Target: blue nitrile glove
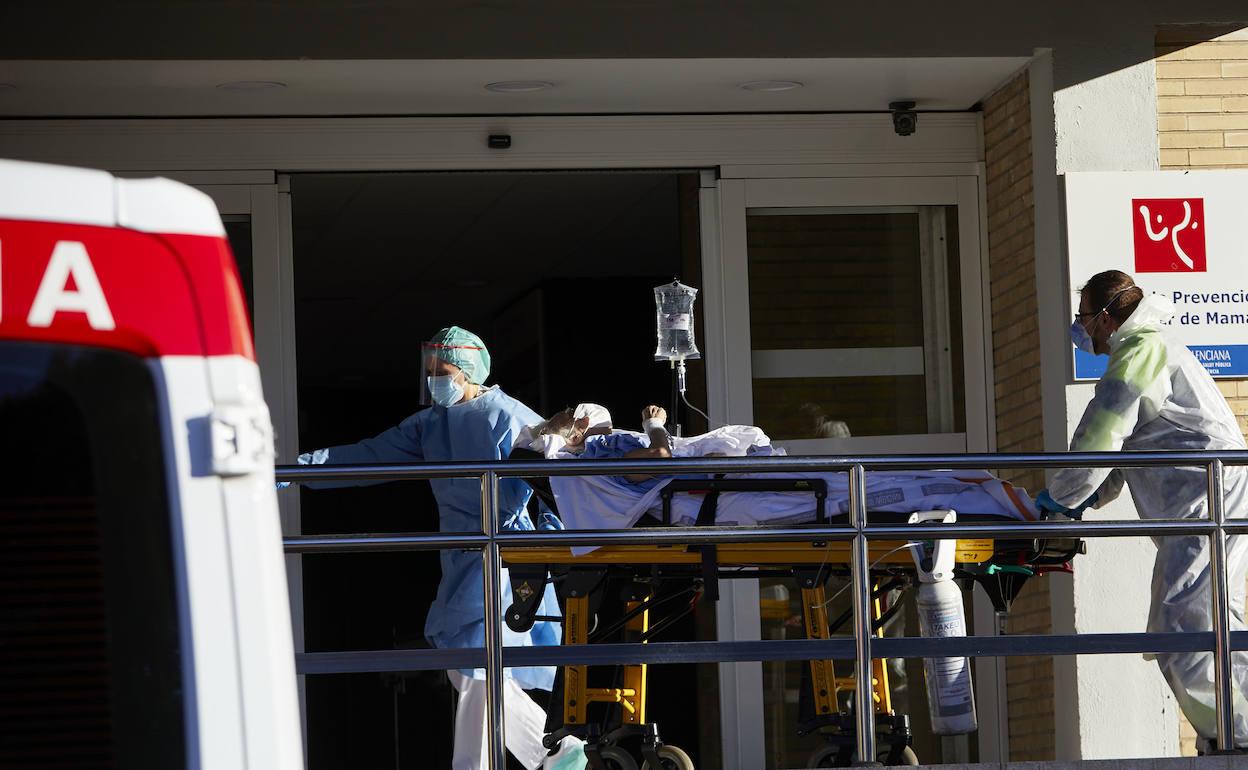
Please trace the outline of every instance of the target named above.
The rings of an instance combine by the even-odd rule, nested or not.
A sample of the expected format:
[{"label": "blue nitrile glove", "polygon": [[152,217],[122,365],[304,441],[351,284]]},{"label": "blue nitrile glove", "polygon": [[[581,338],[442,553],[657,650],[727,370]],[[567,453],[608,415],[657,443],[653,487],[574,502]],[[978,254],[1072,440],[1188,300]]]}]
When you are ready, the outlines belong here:
[{"label": "blue nitrile glove", "polygon": [[1050,495],[1047,489],[1043,489],[1037,496],[1035,501],[1036,507],[1043,511],[1061,514],[1072,519],[1081,519],[1084,511],[1097,502],[1099,496],[1095,493],[1086,500],[1074,508],[1068,508],[1057,503]]},{"label": "blue nitrile glove", "polygon": [[552,512],[548,510],[543,505],[537,525],[538,531],[561,531],[565,528],[561,520]]},{"label": "blue nitrile glove", "polygon": [[1046,488],[1040,491],[1035,500],[1036,506],[1043,512],[1060,514],[1069,518],[1078,518],[1080,514],[1056,502],[1050,495]]}]

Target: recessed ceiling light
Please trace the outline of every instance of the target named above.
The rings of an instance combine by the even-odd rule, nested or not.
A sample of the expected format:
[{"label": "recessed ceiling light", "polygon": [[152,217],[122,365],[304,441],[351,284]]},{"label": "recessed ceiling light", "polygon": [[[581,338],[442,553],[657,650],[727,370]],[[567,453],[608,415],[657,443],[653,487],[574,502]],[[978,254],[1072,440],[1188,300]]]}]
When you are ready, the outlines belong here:
[{"label": "recessed ceiling light", "polygon": [[522,80],[520,81],[503,81],[488,83],[483,87],[489,91],[499,93],[527,93],[540,91],[549,89],[554,87],[553,83],[547,81],[529,80]]},{"label": "recessed ceiling light", "polygon": [[265,91],[283,89],[287,87],[285,83],[274,81],[234,81],[218,84],[217,88],[225,91],[244,92]]},{"label": "recessed ceiling light", "polygon": [[802,82],[790,80],[760,80],[741,83],[738,87],[744,90],[751,91],[780,92],[798,89],[804,86]]}]

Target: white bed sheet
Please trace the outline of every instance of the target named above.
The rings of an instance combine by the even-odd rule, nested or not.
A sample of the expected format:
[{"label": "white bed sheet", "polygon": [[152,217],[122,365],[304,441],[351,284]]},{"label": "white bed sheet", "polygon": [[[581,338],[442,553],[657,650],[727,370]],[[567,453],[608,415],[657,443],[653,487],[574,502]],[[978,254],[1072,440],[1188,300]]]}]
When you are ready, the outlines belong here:
[{"label": "white bed sheet", "polygon": [[[930,472],[866,473],[868,511],[909,513],[914,511],[951,509],[960,512],[1000,516],[1005,519],[1032,520],[1038,518],[1037,510],[1025,491],[1000,480],[985,471],[936,471]],[[564,525],[569,529],[616,529],[632,527],[646,513],[660,518],[662,507],[661,490],[671,480],[663,480],[648,491],[613,476],[588,476],[584,477],[550,477],[550,482]],[[718,500],[716,524],[723,526],[779,525],[814,522],[816,507],[814,494],[807,492],[722,492]],[[725,478],[820,478],[828,484],[827,513],[832,516],[849,512],[848,473],[779,473],[775,474],[729,474]],[[693,526],[704,498],[680,492],[672,498],[672,523],[679,526]],[[578,554],[593,551],[592,547],[572,549]]]}]

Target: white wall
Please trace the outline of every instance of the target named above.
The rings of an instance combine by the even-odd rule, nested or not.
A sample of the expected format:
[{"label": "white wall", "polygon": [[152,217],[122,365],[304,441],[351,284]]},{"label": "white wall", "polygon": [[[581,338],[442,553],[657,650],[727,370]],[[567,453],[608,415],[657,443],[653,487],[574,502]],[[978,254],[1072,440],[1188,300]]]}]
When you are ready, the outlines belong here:
[{"label": "white wall", "polygon": [[[1054,96],[1057,157],[1057,173],[1084,171],[1154,170],[1160,166],[1157,133],[1157,98],[1154,62],[1149,58],[1142,62],[1057,91]],[[1152,39],[1145,39],[1150,48]]]},{"label": "white wall", "polygon": [[[1058,759],[1174,756],[1178,754],[1178,708],[1155,665],[1136,655],[1057,657],[1055,663]],[[1143,62],[1057,91],[1054,96],[1054,124],[1057,174],[1076,171],[1155,170],[1159,163],[1157,136],[1155,68],[1149,57],[1152,39],[1140,35],[1136,57]],[[1144,632],[1149,602],[1148,588],[1155,548],[1148,539],[1089,539],[1087,554],[1076,561],[1074,577],[1050,579],[1055,633]],[[1045,400],[1046,448],[1059,449],[1066,447],[1094,390],[1092,384],[1070,385],[1071,349],[1069,343],[1042,347]],[[1064,250],[1037,256],[1038,279],[1049,297],[1064,301],[1061,330],[1070,322],[1072,309]],[[1125,519],[1137,516],[1128,494],[1091,515],[1093,519]],[[1037,216],[1037,227],[1062,228],[1052,215],[1043,221]]]}]

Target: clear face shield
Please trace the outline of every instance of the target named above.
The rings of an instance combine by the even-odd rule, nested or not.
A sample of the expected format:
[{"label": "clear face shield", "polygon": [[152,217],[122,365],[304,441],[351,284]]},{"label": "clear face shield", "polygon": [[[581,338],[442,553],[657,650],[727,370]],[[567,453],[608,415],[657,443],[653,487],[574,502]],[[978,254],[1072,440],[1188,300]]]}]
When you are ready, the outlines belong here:
[{"label": "clear face shield", "polygon": [[460,346],[450,346],[437,343],[427,342],[422,344],[421,355],[422,366],[420,376],[420,405],[425,406],[451,406],[462,400],[468,381],[462,369],[449,361],[466,351]]}]

